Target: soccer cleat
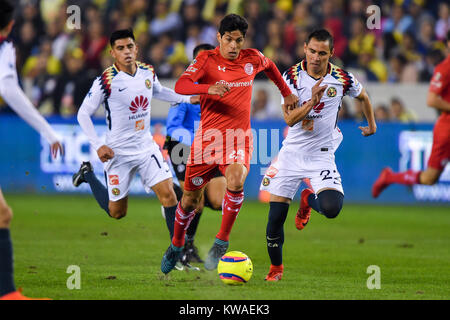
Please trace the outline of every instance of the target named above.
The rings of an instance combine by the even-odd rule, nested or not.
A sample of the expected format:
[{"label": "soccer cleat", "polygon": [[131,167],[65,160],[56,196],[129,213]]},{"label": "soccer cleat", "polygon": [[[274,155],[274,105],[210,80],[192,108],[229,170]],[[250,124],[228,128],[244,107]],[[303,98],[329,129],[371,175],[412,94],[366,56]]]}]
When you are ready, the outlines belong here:
[{"label": "soccer cleat", "polygon": [[391,184],[387,182],[387,177],[392,173],[392,169],[388,167],[385,167],[381,172],[379,176],[375,182],[372,187],[372,194],[373,198],[377,198],[386,187],[390,185]]},{"label": "soccer cleat", "polygon": [[229,242],[228,241],[224,241],[216,238],[213,245],[210,250],[209,249],[208,255],[204,264],[205,269],[209,270],[213,270],[216,269],[220,259],[226,252],[229,246]]},{"label": "soccer cleat", "polygon": [[185,244],[185,246],[183,250],[182,262],[185,263],[193,262],[200,263],[204,263],[204,262],[200,257],[198,254],[198,250],[196,246],[194,245],[193,240],[187,240]]},{"label": "soccer cleat", "polygon": [[303,190],[302,189],[301,195],[300,206],[297,212],[295,219],[295,223],[296,227],[298,230],[302,230],[306,226],[310,219],[311,212],[311,208],[308,203],[308,196],[315,193],[312,189],[307,188]]},{"label": "soccer cleat", "polygon": [[30,298],[23,295],[22,294],[20,289],[17,291],[15,291],[7,294],[0,297],[0,300],[50,300],[52,299],[46,298]]},{"label": "soccer cleat", "polygon": [[166,251],[162,259],[161,264],[161,271],[165,274],[169,273],[176,265],[180,258],[180,257],[183,247],[178,247],[174,246],[171,242],[171,244]]},{"label": "soccer cleat", "polygon": [[88,172],[93,171],[92,166],[90,162],[83,162],[80,167],[79,171],[73,175],[72,180],[74,186],[77,187],[82,184],[82,183],[87,182],[84,177],[84,174]]},{"label": "soccer cleat", "polygon": [[267,281],[271,281],[273,282],[281,280],[283,275],[283,270],[284,268],[282,264],[280,266],[276,266],[272,265],[271,264],[269,272],[267,275],[264,280]]}]

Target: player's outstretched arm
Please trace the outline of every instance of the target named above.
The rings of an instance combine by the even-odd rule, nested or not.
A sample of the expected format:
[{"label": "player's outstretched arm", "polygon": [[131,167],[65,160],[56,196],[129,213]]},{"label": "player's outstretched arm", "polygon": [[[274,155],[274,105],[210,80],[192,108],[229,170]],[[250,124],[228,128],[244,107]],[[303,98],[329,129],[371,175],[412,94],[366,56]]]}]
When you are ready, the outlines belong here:
[{"label": "player's outstretched arm", "polygon": [[323,80],[323,76],[311,89],[311,99],[298,108],[292,108],[287,103],[283,104],[284,118],[286,123],[291,127],[297,123],[301,121],[308,115],[310,111],[315,105],[319,103],[322,97],[327,86],[320,86]]},{"label": "player's outstretched arm", "polygon": [[363,136],[369,136],[375,134],[377,127],[373,110],[369,97],[365,89],[363,88],[360,94],[355,98],[361,101],[362,105],[363,112],[368,123],[368,126],[363,127],[361,126],[358,128],[363,132],[361,132]]},{"label": "player's outstretched arm", "polygon": [[22,90],[14,77],[4,77],[0,83],[0,94],[11,108],[24,120],[47,140],[51,146],[51,150],[53,158],[56,158],[59,152],[62,156],[64,152],[60,139],[45,119],[32,104],[25,94]]}]

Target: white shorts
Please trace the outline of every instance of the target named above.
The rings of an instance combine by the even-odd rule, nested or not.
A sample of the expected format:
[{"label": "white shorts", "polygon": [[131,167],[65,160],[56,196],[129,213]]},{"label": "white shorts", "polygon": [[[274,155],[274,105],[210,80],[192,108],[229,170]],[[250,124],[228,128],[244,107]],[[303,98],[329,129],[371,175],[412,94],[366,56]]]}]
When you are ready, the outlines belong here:
[{"label": "white shorts", "polygon": [[117,201],[128,195],[129,191],[130,185],[136,173],[140,174],[141,180],[146,192],[149,193],[152,187],[158,183],[172,177],[172,174],[168,165],[164,160],[158,146],[156,144],[148,152],[137,155],[120,155],[116,154],[113,159],[109,160],[104,167],[110,201]]},{"label": "white shorts", "polygon": [[267,170],[261,184],[260,190],[264,190],[274,195],[292,199],[295,195],[301,183],[302,179],[309,178],[314,191],[316,193],[326,188],[334,189],[344,194],[340,175],[336,167],[334,154],[327,152],[323,154],[315,155],[299,155],[298,153],[282,148],[279,153],[278,158]]}]

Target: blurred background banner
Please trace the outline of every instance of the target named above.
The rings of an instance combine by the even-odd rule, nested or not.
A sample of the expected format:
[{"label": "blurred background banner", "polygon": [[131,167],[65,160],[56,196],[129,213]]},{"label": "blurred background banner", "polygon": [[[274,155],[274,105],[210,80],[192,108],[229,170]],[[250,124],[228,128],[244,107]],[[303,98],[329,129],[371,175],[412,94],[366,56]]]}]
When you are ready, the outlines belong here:
[{"label": "blurred background banner", "polygon": [[[72,174],[78,170],[82,161],[91,160],[98,177],[104,182],[103,167],[74,118],[49,117],[50,123],[63,138],[65,149],[65,157],[55,160],[51,159],[49,147],[45,140],[19,118],[10,116],[0,116],[1,123],[0,134],[2,138],[0,144],[0,175],[3,190],[10,193],[90,193],[88,185],[84,184],[78,188],[72,186]],[[371,198],[370,190],[373,183],[383,167],[389,166],[396,170],[404,170],[408,169],[421,170],[425,168],[430,154],[432,141],[432,125],[417,123],[404,124],[396,123],[384,123],[380,124],[376,135],[366,138],[361,135],[358,123],[352,120],[344,120],[338,125],[344,135],[344,139],[336,154],[336,161],[342,177],[346,201],[354,203],[376,202]],[[265,200],[266,196],[258,191],[266,168],[270,166],[271,160],[275,158],[287,129],[283,120],[253,120],[252,125],[254,136],[254,149],[251,168],[245,186],[246,198]],[[418,185],[411,188],[403,186],[391,186],[382,194],[377,202],[394,203],[439,202],[450,203],[450,165],[448,165],[439,183],[433,186]],[[165,136],[165,119],[153,119],[151,129],[156,141],[162,146]],[[137,176],[132,184],[131,194],[146,194]],[[107,129],[103,121],[99,120],[96,127],[100,134]],[[7,139],[10,132],[16,132],[14,139]]]}]

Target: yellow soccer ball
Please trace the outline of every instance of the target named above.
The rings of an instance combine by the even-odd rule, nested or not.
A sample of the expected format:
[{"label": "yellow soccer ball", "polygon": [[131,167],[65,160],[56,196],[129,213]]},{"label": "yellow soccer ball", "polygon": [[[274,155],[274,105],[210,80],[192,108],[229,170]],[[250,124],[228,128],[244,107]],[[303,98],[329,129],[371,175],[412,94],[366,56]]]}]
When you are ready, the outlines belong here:
[{"label": "yellow soccer ball", "polygon": [[237,251],[230,251],[221,257],[217,268],[220,279],[226,284],[231,285],[242,285],[250,280],[253,272],[253,266],[252,262],[249,257],[245,254],[241,252]]}]

